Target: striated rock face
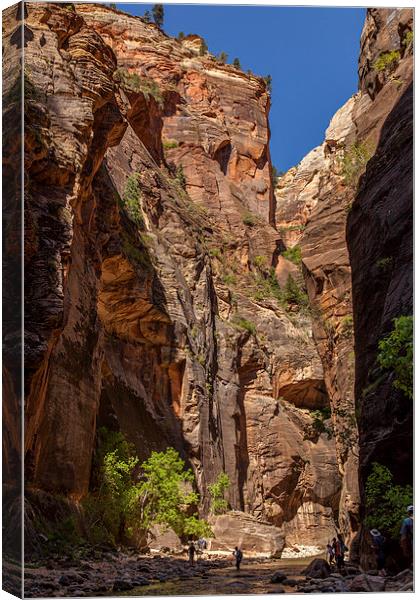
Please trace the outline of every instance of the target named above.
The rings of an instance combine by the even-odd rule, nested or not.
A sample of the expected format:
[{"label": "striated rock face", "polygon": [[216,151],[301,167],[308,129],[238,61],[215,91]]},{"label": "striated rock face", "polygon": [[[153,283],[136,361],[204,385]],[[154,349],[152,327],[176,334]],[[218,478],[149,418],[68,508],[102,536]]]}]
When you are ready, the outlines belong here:
[{"label": "striated rock face", "polygon": [[[376,461],[387,466],[399,484],[413,484],[413,413],[412,400],[393,386],[393,372],[384,373],[377,364],[378,342],[393,329],[393,318],[413,314],[413,116],[412,59],[409,46],[394,75],[402,81],[398,96],[390,108],[385,104],[392,80],[383,82],[379,92],[377,86],[372,92],[377,94],[374,101],[385,114],[385,121],[381,127],[379,140],[374,156],[368,163],[365,176],[361,180],[347,225],[347,237],[351,260],[354,304],[356,369],[355,393],[357,401],[360,438],[360,478],[362,497],[364,484],[370,472],[372,462]],[[401,11],[401,17],[394,16],[393,31],[405,34],[411,11]],[[367,565],[370,552],[368,540],[362,536],[362,561]],[[366,76],[362,70],[361,85],[365,85]]]},{"label": "striated rock face", "polygon": [[298,529],[304,522],[308,543],[319,542],[318,524],[325,539],[333,535],[341,485],[332,438],[314,430],[310,411],[328,405],[323,366],[312,339],[310,317],[286,310],[273,293],[287,270],[294,273],[297,267],[285,259],[279,260],[279,233],[270,225],[274,220],[274,203],[270,172],[268,115],[269,98],[262,80],[198,54],[196,42],[178,43],[152,25],[104,6],[77,4],[75,10],[52,4],[27,4],[27,26],[31,32],[26,54],[29,87],[26,145],[27,199],[26,312],[26,475],[29,487],[79,500],[87,494],[98,426],[122,430],[143,460],[152,451],[174,446],[193,468],[206,515],[209,501],[207,487],[223,469],[230,477],[229,501],[233,509],[249,512],[257,519],[286,527],[293,542]]},{"label": "striated rock face", "polygon": [[[408,144],[408,89],[412,75],[412,47],[406,42],[411,10],[369,10],[362,39],[360,91],[337,112],[328,128],[325,141],[279,181],[275,199],[271,181],[268,115],[271,102],[263,80],[202,54],[198,35],[175,41],[154,26],[103,5],[86,4],[68,5],[27,3],[26,27],[25,212],[25,344],[26,378],[25,468],[29,491],[64,495],[77,504],[88,492],[98,427],[122,431],[143,460],[153,451],[173,446],[193,469],[205,516],[209,509],[208,487],[223,470],[230,476],[229,503],[235,512],[217,521],[224,532],[237,526],[222,519],[245,519],[247,535],[262,539],[255,526],[281,532],[275,544],[323,544],[335,534],[337,523],[350,542],[359,524],[358,451],[353,391],[354,371],[351,270],[346,241],[346,221],[352,263],[359,261],[361,229],[374,241],[371,228],[378,218],[384,239],[400,258],[400,249],[378,199],[377,174],[370,165],[357,197],[358,180],[378,144],[377,173],[389,163],[391,184],[399,173],[391,142],[381,135],[382,126],[403,152]],[[375,344],[398,309],[395,303],[408,271],[408,245],[401,250],[401,270],[380,287],[382,302],[391,297],[362,357],[369,280],[376,280],[363,260],[353,273],[356,333],[356,399],[367,376]],[[310,312],[281,296],[291,277],[308,291]],[[372,77],[373,64],[381,54],[397,48],[401,56],[389,72]],[[383,453],[381,444],[370,444],[360,419],[362,478],[371,456]],[[301,247],[302,269],[280,253],[297,244]],[[312,411],[331,407],[332,414],[320,426]],[[4,19],[6,30],[14,32],[16,14],[8,9]],[[402,222],[399,241],[407,228],[407,205],[401,206]],[[379,399],[371,416],[376,420],[387,401]],[[376,246],[362,256],[376,258]],[[388,435],[378,426],[378,440]],[[13,443],[5,439],[7,456]],[[4,44],[13,47],[12,34]],[[398,291],[387,291],[391,281]]]},{"label": "striated rock face", "polygon": [[245,552],[260,553],[276,558],[280,558],[284,545],[284,533],[281,528],[274,527],[268,523],[261,522],[248,514],[237,511],[233,511],[228,514],[222,515],[215,518],[213,528],[215,538],[209,541],[209,549],[214,550],[225,550],[230,551],[237,546]]},{"label": "striated rock face", "polygon": [[[378,233],[370,214],[364,215],[371,227],[362,229],[359,222],[346,231],[348,217],[353,224],[353,208],[359,179],[378,142],[385,119],[405,94],[412,79],[412,43],[407,35],[412,26],[412,10],[369,9],[362,37],[359,65],[360,89],[334,116],[326,133],[324,143],[306,156],[301,162],[282,177],[276,190],[277,205],[276,218],[284,244],[288,247],[301,246],[302,265],[313,315],[313,334],[324,366],[326,387],[331,401],[338,462],[343,481],[340,504],[340,526],[350,541],[357,530],[359,497],[356,473],[358,466],[358,438],[355,426],[354,363],[356,352],[358,368],[369,370],[369,361],[365,362],[366,341],[373,313],[380,319],[382,301],[386,292],[369,269],[360,266],[373,259],[366,252],[366,238],[370,240],[375,252],[379,252]],[[357,292],[359,305],[354,311],[355,318],[363,314],[361,329],[356,334],[356,346],[353,352],[352,281],[347,243],[353,255],[351,266],[357,271],[363,290]],[[380,71],[375,61],[395,50],[398,56],[390,67]],[[361,416],[358,423],[370,438],[372,429]],[[382,169],[372,187],[376,195],[376,184],[386,171]],[[372,301],[376,294],[382,298],[378,305]],[[406,216],[403,227],[410,227],[410,219]],[[411,291],[408,285],[404,297],[411,298]],[[356,398],[359,399],[360,387],[356,380]],[[400,177],[403,170],[397,164],[395,171]],[[361,472],[363,481],[365,468],[363,459]],[[409,193],[404,210],[409,210]],[[410,189],[410,177],[404,183]],[[409,116],[404,125],[409,130]],[[362,440],[362,455],[366,443]],[[377,331],[374,344],[377,350]],[[408,160],[406,170],[412,168]],[[383,421],[376,412],[375,418]]]}]

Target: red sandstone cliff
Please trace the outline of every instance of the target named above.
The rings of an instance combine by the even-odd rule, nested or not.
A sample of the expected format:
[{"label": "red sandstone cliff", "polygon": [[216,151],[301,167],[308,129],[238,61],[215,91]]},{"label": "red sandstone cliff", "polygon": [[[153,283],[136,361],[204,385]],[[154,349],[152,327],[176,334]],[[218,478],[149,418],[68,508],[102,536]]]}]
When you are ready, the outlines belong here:
[{"label": "red sandstone cliff", "polygon": [[[357,192],[360,178],[366,167],[378,161],[376,146],[383,143],[385,123],[390,127],[396,126],[398,106],[403,105],[400,125],[406,129],[396,140],[409,145],[410,121],[408,96],[412,80],[412,11],[407,9],[369,9],[362,35],[359,65],[360,89],[334,116],[326,132],[324,143],[306,156],[301,163],[282,177],[276,190],[277,205],[276,220],[285,246],[301,246],[302,266],[312,308],[314,338],[323,363],[327,389],[331,400],[338,462],[343,478],[340,506],[340,525],[352,539],[359,528],[358,456],[359,442],[356,427],[356,413],[361,434],[360,447],[362,461],[360,475],[362,487],[375,454],[380,455],[373,418],[381,423],[380,430],[391,428],[386,436],[392,446],[397,440],[388,421],[395,423],[394,411],[377,411],[369,417],[362,415],[371,401],[361,399],[369,370],[376,354],[378,341],[398,309],[392,311],[382,329],[370,324],[381,319],[381,310],[394,266],[387,274],[377,265],[382,255],[391,254],[385,248],[389,243],[378,222],[386,208],[380,208],[378,218],[361,209],[360,198],[363,192]],[[401,232],[393,227],[391,238],[410,249],[412,220],[411,205],[411,177],[403,176]],[[395,180],[404,172],[401,162],[407,160],[404,170],[411,173],[412,166],[405,148],[397,144],[393,156],[392,170]],[[409,312],[408,303],[412,300],[412,286],[402,283],[392,291],[395,305],[407,304],[401,313]],[[385,178],[386,167],[377,170],[370,194],[376,198],[391,183]],[[404,281],[409,277],[410,255],[406,249],[404,261]],[[411,436],[407,435],[401,451],[404,456],[411,452]],[[392,51],[397,54],[385,68],[376,62],[382,57],[389,59]],[[410,412],[404,419],[405,434],[411,426]],[[356,388],[354,393],[354,368],[355,356],[357,369]],[[388,457],[384,458],[384,464],[394,464]],[[369,180],[369,169],[361,189]],[[357,330],[353,333],[353,311]],[[352,309],[354,292],[357,305]],[[353,255],[350,265],[348,247]]]},{"label": "red sandstone cliff", "polygon": [[[326,539],[333,533],[341,485],[332,441],[326,433],[306,435],[312,424],[310,410],[327,404],[322,365],[311,337],[310,319],[306,314],[291,312],[276,300],[269,267],[277,265],[279,236],[274,227],[274,204],[270,173],[268,113],[270,101],[263,81],[199,53],[190,40],[180,44],[146,22],[100,5],[76,5],[74,9],[51,4],[28,4],[26,26],[30,33],[26,49],[27,112],[25,145],[27,174],[26,333],[27,390],[25,451],[28,488],[63,494],[76,501],[87,494],[96,429],[102,425],[118,426],[134,444],[141,459],[153,450],[174,446],[192,465],[207,511],[207,486],[224,469],[231,480],[230,505],[285,528],[290,542]],[[134,200],[126,200],[129,187],[134,185]],[[13,30],[13,12],[8,13],[9,28]]]},{"label": "red sandstone cliff", "polygon": [[[143,21],[99,4],[61,5],[27,3],[25,62],[25,166],[27,173],[25,226],[26,296],[26,421],[25,452],[28,489],[64,495],[77,502],[88,493],[96,431],[101,424],[121,429],[143,459],[153,450],[174,446],[193,467],[205,514],[208,507],[207,487],[223,469],[231,476],[230,505],[284,528],[288,543],[321,543],[333,536],[336,519],[350,540],[358,528],[357,435],[355,426],[351,274],[346,242],[346,221],[361,201],[355,197],[360,172],[345,174],[346,157],[361,143],[373,154],[385,119],[405,95],[410,83],[412,60],[411,47],[403,42],[411,24],[411,11],[369,11],[362,40],[361,89],[333,118],[324,143],[284,176],[276,190],[277,208],[271,181],[268,115],[271,102],[263,81],[201,53],[199,37],[179,42]],[[311,311],[277,300],[289,274],[307,287]],[[377,56],[397,46],[402,57],[388,78],[371,73]],[[332,422],[323,433],[314,431],[311,409],[332,407]],[[17,24],[15,9],[5,11],[5,45],[11,52]],[[282,247],[301,245],[303,272],[280,255]],[[356,395],[364,376],[356,330]],[[359,285],[355,315],[362,310],[367,296]],[[4,83],[10,92],[15,82],[10,72]],[[361,422],[362,464],[367,455]],[[6,438],[6,456],[13,445]]]}]

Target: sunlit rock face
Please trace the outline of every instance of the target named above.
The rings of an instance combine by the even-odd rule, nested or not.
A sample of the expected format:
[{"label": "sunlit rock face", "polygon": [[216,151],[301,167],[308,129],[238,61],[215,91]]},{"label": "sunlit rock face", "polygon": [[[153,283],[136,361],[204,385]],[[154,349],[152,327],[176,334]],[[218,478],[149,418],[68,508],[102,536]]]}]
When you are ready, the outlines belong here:
[{"label": "sunlit rock face", "polygon": [[[333,118],[324,143],[282,178],[276,191],[277,209],[271,178],[268,117],[270,101],[263,79],[219,63],[202,50],[199,36],[178,42],[144,21],[102,5],[77,4],[73,10],[57,4],[27,4],[27,95],[25,154],[27,175],[25,230],[28,243],[26,254],[26,463],[28,488],[63,494],[77,502],[88,493],[98,426],[121,430],[143,460],[153,451],[174,446],[194,471],[203,516],[209,511],[208,485],[224,470],[230,477],[229,501],[233,510],[245,512],[251,520],[277,526],[280,544],[324,544],[340,526],[350,540],[358,525],[357,438],[354,418],[352,309],[350,265],[345,238],[346,220],[356,190],[343,179],[342,160],[350,144],[369,138],[376,143],[382,123],[404,89],[387,82],[373,100],[363,88]],[[288,309],[275,295],[290,277],[307,286],[311,310]],[[282,249],[301,244],[303,269],[280,255]],[[317,431],[313,412],[332,406],[332,417]],[[5,25],[13,29],[14,12],[5,12]],[[405,50],[398,70],[410,62],[409,51]]]},{"label": "sunlit rock face", "polygon": [[[383,298],[386,294],[368,269],[359,267],[370,259],[366,254],[365,236],[369,237],[372,247],[376,246],[379,234],[370,227],[369,231],[354,224],[346,231],[346,225],[354,223],[353,209],[360,178],[369,160],[374,154],[386,119],[403,97],[412,79],[412,43],[408,35],[412,26],[412,10],[368,9],[362,39],[359,63],[360,89],[334,116],[326,132],[324,143],[308,154],[297,167],[290,169],[280,180],[276,189],[276,221],[286,247],[300,245],[304,275],[313,312],[313,334],[324,368],[326,386],[331,403],[339,470],[343,477],[340,504],[340,525],[349,540],[353,539],[358,528],[359,513],[358,450],[354,387],[354,365],[356,353],[358,367],[366,378],[373,352],[365,364],[366,350],[365,338],[370,330],[370,319],[374,312],[379,319],[382,303],[373,302],[373,291],[360,295],[361,282]],[[362,456],[366,453],[365,447],[372,446],[372,426],[367,427],[363,418],[359,417]],[[410,176],[404,179],[405,197],[403,227],[410,228]],[[398,58],[389,69],[379,70],[376,60],[396,50]],[[358,306],[353,309],[351,268],[358,273]],[[356,319],[363,319],[355,338],[353,330],[353,312]],[[403,294],[401,287],[396,293],[405,298],[412,297],[409,284]],[[356,381],[356,399],[360,404],[361,385]],[[358,548],[356,539],[351,549],[356,557]],[[409,116],[405,115],[404,125],[409,129]],[[362,484],[366,476],[362,459]],[[354,256],[350,269],[349,248]],[[381,170],[375,181],[384,176],[385,171]],[[383,422],[377,411],[375,418]],[[412,168],[408,159],[407,169]]]},{"label": "sunlit rock face", "polygon": [[270,294],[258,295],[256,282],[267,278],[270,266],[283,286],[285,271],[302,280],[298,267],[279,257],[279,235],[274,226],[274,202],[270,171],[268,115],[270,101],[263,81],[197,52],[197,41],[179,44],[152,25],[104,6],[76,5],[75,11],[56,5],[28,4],[28,25],[33,33],[26,52],[32,88],[27,121],[28,233],[35,240],[27,257],[27,369],[26,449],[28,485],[79,500],[88,492],[96,429],[102,425],[122,430],[144,460],[152,451],[174,446],[193,468],[205,515],[209,505],[207,487],[223,469],[230,477],[229,501],[232,507],[279,526],[294,520],[303,505],[314,544],[319,521],[333,533],[340,486],[333,439],[324,434],[305,439],[313,419],[310,411],[328,405],[322,364],[312,339],[310,316],[290,313]]}]

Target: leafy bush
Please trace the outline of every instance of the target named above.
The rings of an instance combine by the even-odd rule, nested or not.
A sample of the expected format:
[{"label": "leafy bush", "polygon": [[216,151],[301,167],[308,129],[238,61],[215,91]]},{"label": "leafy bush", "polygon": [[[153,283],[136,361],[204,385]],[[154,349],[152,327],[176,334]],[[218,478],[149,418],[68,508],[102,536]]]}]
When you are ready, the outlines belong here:
[{"label": "leafy bush", "polygon": [[122,86],[126,90],[134,92],[142,92],[146,98],[153,97],[159,106],[163,107],[163,96],[157,83],[153,79],[141,77],[136,73],[130,73],[125,69],[119,68],[114,75],[114,80]]},{"label": "leafy bush", "polygon": [[222,51],[218,56],[217,58],[218,62],[220,62],[224,64],[227,62],[228,56],[225,52]]},{"label": "leafy bush", "polygon": [[300,267],[302,259],[301,254],[301,248],[297,245],[294,246],[282,252],[282,256],[288,260]]},{"label": "leafy bush", "polygon": [[253,227],[254,226],[257,224],[257,220],[256,216],[252,213],[250,212],[246,212],[243,216],[242,220],[244,225]]},{"label": "leafy bush", "polygon": [[258,255],[254,257],[254,265],[259,268],[263,268],[266,267],[267,263],[267,258],[266,256]]},{"label": "leafy bush", "polygon": [[162,143],[164,149],[166,150],[176,148],[180,145],[179,144],[176,140],[172,139],[164,139]]},{"label": "leafy bush", "polygon": [[268,75],[262,79],[264,80],[266,87],[267,91],[270,95],[272,92],[272,79],[271,75]]},{"label": "leafy bush", "polygon": [[201,40],[200,47],[200,56],[204,56],[207,52],[208,54],[208,47],[206,42],[204,41],[206,40]]},{"label": "leafy bush", "polygon": [[378,59],[374,62],[373,67],[377,72],[384,72],[382,71],[390,72],[395,69],[400,59],[400,53],[397,49],[392,51],[386,52],[381,54]]},{"label": "leafy bush", "polygon": [[273,187],[276,187],[278,183],[279,178],[284,175],[284,172],[280,171],[278,171],[276,167],[273,164],[271,167],[271,180]]},{"label": "leafy bush", "polygon": [[220,260],[222,257],[222,253],[220,249],[218,248],[211,248],[209,251],[209,255],[216,258]]},{"label": "leafy bush", "polygon": [[367,479],[365,487],[366,509],[365,525],[370,528],[377,528],[387,536],[398,539],[402,520],[406,515],[406,509],[408,505],[412,504],[413,498],[413,490],[410,485],[402,486],[393,484],[393,476],[387,467],[376,462],[372,463],[372,470]]},{"label": "leafy bush", "polygon": [[299,286],[292,276],[293,275],[289,274],[286,284],[282,291],[282,301],[288,304],[293,304],[297,305],[301,307],[307,307],[309,303],[307,295]]},{"label": "leafy bush", "polygon": [[175,177],[180,186],[185,190],[186,186],[186,180],[184,172],[183,167],[182,165],[178,165],[177,169],[176,167]]},{"label": "leafy bush", "polygon": [[279,227],[278,231],[281,234],[291,231],[290,232],[296,231],[301,232],[305,231],[306,226],[302,224],[303,225],[297,225],[285,226]]},{"label": "leafy bush", "polygon": [[237,281],[235,275],[234,275],[231,273],[227,273],[222,276],[222,280],[223,282],[226,286],[235,285]]},{"label": "leafy bush", "polygon": [[176,38],[179,41],[181,41],[185,39],[185,34],[182,30],[181,32],[179,32]]},{"label": "leafy bush", "polygon": [[[268,272],[264,271],[263,273],[256,274],[255,279],[256,291],[253,297],[257,300],[261,300],[269,298],[273,298],[277,299],[281,304],[283,300],[282,293],[276,277],[274,268],[270,268]],[[261,267],[264,265],[258,265]]]},{"label": "leafy bush", "polygon": [[139,182],[139,173],[134,173],[127,178],[126,184],[122,199],[123,205],[130,219],[139,226],[144,223],[142,212],[140,205],[141,192]]},{"label": "leafy bush", "polygon": [[239,59],[237,58],[235,58],[232,63],[235,68],[240,69],[241,69],[241,65]]},{"label": "leafy bush", "polygon": [[152,21],[152,19],[151,14],[149,10],[146,10],[143,16],[143,21],[147,23],[151,23]]},{"label": "leafy bush", "polygon": [[341,322],[341,334],[346,337],[350,337],[352,335],[353,329],[353,316],[351,315],[348,315],[344,316]]},{"label": "leafy bush", "polygon": [[375,263],[377,267],[381,270],[386,271],[391,266],[393,261],[392,257],[385,257],[380,259]]},{"label": "leafy bush", "polygon": [[[360,177],[365,170],[367,162],[369,161],[373,154],[372,149],[367,143],[353,143],[346,151],[341,162],[341,170],[345,180],[346,185],[353,187],[357,186]],[[348,208],[351,210],[351,204]]]},{"label": "leafy bush", "polygon": [[381,367],[385,369],[392,369],[395,374],[394,386],[403,391],[411,400],[413,397],[413,316],[401,316],[393,320],[394,324],[394,328],[392,332],[379,342],[379,348],[378,361]]},{"label": "leafy bush", "polygon": [[403,39],[402,44],[407,47],[408,46],[413,42],[414,38],[414,32],[411,30],[405,34],[405,35]]},{"label": "leafy bush", "polygon": [[256,334],[256,327],[253,323],[248,320],[244,318],[239,316],[235,316],[232,322],[235,327],[245,330],[254,335]]},{"label": "leafy bush", "polygon": [[311,415],[313,419],[312,426],[318,434],[325,432],[330,439],[332,436],[332,430],[325,425],[325,421],[331,418],[331,409],[327,408],[322,408],[324,409],[320,409],[313,411],[311,411]]},{"label": "leafy bush", "polygon": [[228,510],[229,506],[228,502],[225,499],[225,493],[229,487],[230,483],[229,476],[225,472],[221,472],[214,483],[209,485],[208,487],[211,499],[210,510],[215,515],[224,513]]}]

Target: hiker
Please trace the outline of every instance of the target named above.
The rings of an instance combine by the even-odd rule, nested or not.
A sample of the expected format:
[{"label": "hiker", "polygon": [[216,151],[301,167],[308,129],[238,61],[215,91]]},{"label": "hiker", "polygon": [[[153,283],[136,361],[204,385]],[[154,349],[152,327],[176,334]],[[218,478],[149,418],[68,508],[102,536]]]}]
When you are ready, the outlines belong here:
[{"label": "hiker", "polygon": [[243,554],[241,550],[237,547],[235,547],[233,554],[235,558],[236,564],[236,570],[239,571],[240,569],[240,565],[243,558]]},{"label": "hiker", "polygon": [[337,537],[337,539],[340,545],[341,549],[341,560],[340,558],[341,567],[344,567],[344,563],[345,553],[348,552],[348,548],[345,543],[343,538],[342,534],[338,534]]},{"label": "hiker", "polygon": [[386,576],[385,565],[385,539],[382,535],[379,530],[375,529],[370,530],[372,542],[372,547],[374,550],[376,555],[377,565],[378,574],[382,576]]},{"label": "hiker", "polygon": [[413,559],[413,521],[414,509],[413,505],[407,506],[407,517],[403,520],[400,531],[400,544],[404,555],[410,567],[412,567]]},{"label": "hiker", "polygon": [[[326,546],[327,552],[327,558],[330,565],[332,565],[334,562],[334,550],[332,545],[328,542]],[[333,542],[335,539],[334,537],[334,539]]]},{"label": "hiker", "polygon": [[345,545],[341,534],[337,534],[337,539],[334,538],[335,541],[334,546],[334,553],[337,567],[341,570],[344,566],[344,554],[346,546]]},{"label": "hiker", "polygon": [[196,549],[194,544],[191,540],[189,547],[188,548],[188,553],[190,566],[193,566],[194,564],[194,556],[196,552]]},{"label": "hiker", "polygon": [[206,549],[207,549],[207,543],[205,539],[204,538],[200,538],[197,543],[198,547],[201,552]]}]

